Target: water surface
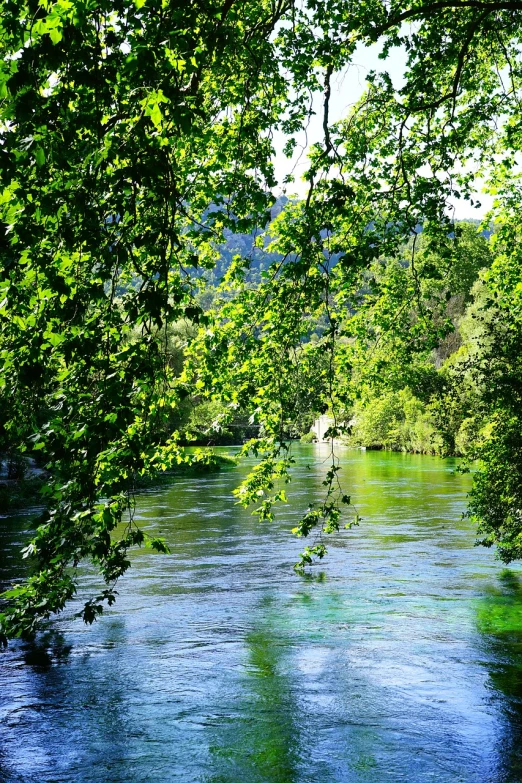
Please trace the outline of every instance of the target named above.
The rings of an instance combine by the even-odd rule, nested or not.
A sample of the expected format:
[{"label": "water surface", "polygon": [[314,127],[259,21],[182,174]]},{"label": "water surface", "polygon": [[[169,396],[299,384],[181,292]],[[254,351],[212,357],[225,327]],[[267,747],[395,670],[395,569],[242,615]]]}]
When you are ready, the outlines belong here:
[{"label": "water surface", "polygon": [[[290,504],[280,510],[276,523],[261,523],[234,504],[231,494],[244,468],[177,481],[173,486],[142,494],[137,511],[148,532],[167,537],[171,555],[136,552],[117,605],[91,628],[64,615],[37,644],[15,643],[0,658],[0,782],[5,783],[167,783],[171,781],[213,783],[398,783],[521,783],[522,774],[522,591],[519,566],[505,570],[490,551],[475,547],[471,524],[461,519],[470,478],[454,473],[455,463],[429,457],[345,450],[342,454],[345,482],[363,520],[360,526],[340,536],[313,577],[298,578],[291,568],[301,544],[288,535],[299,513],[322,491],[326,454],[318,446],[297,446],[297,466],[289,492]],[[3,548],[0,578],[15,577],[22,568],[18,552],[31,516],[0,519]],[[93,587],[94,574],[86,570],[85,583]]]}]

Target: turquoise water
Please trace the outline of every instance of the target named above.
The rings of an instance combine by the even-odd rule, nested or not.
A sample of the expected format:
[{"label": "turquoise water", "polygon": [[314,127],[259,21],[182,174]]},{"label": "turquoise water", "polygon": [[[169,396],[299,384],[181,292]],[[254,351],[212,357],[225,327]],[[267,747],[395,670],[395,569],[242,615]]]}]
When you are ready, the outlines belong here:
[{"label": "turquoise water", "polygon": [[[366,782],[509,783],[522,782],[522,585],[520,566],[504,569],[491,551],[474,547],[474,531],[461,517],[470,478],[454,473],[455,463],[430,457],[373,452],[342,451],[344,481],[362,517],[361,525],[333,541],[327,559],[306,578],[296,577],[291,568],[301,544],[288,534],[301,510],[322,491],[326,452],[315,446],[296,446],[297,467],[289,492],[289,505],[280,509],[276,522],[262,524],[234,504],[231,494],[245,468],[180,480],[173,486],[141,495],[137,511],[144,526],[169,540],[171,555],[135,552],[131,571],[121,584],[118,604],[91,628],[65,615],[36,644],[14,643],[0,657],[0,782],[5,783],[135,783],[139,781],[203,783],[361,783]],[[20,574],[19,546],[31,521],[28,515],[0,520],[4,548],[0,571],[3,578]],[[94,587],[94,575],[86,568],[83,583]]]}]

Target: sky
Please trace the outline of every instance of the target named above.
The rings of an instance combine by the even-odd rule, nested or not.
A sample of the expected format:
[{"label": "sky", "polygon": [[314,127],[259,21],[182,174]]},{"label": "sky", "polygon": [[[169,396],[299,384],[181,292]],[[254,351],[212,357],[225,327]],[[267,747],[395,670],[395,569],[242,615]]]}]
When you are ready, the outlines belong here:
[{"label": "sky", "polygon": [[[343,118],[364,92],[366,76],[370,70],[382,71],[387,70],[396,89],[402,85],[407,53],[402,49],[394,49],[386,60],[381,60],[378,56],[381,49],[381,43],[367,47],[361,47],[356,50],[352,63],[343,74],[338,74],[333,78],[330,103],[330,122],[334,122]],[[306,194],[306,185],[301,178],[307,167],[306,150],[314,143],[322,140],[322,96],[318,95],[314,107],[316,113],[311,119],[306,133],[297,137],[298,145],[291,160],[287,159],[282,151],[286,138],[278,132],[273,140],[276,151],[275,162],[276,177],[280,183],[287,174],[293,173],[295,182],[286,186],[286,195],[302,197]],[[468,201],[454,199],[453,204],[456,219],[482,218],[492,205],[492,198],[480,192],[481,184],[478,182],[476,195],[482,206],[474,209]]]}]

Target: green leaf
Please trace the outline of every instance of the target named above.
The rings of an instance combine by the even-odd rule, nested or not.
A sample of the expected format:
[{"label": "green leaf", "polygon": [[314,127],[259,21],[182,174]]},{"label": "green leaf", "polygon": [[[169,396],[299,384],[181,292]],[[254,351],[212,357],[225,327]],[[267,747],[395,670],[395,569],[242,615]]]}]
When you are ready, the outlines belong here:
[{"label": "green leaf", "polygon": [[35,159],[37,166],[43,166],[45,163],[45,154],[43,149],[39,146],[35,148]]}]

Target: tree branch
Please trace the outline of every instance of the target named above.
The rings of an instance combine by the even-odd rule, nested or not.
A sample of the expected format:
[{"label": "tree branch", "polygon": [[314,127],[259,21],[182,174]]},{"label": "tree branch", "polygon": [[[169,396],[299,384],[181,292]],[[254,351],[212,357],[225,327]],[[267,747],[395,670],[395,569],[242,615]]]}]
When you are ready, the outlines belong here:
[{"label": "tree branch", "polygon": [[403,22],[412,19],[426,17],[446,9],[473,8],[486,11],[488,13],[495,11],[505,10],[522,11],[522,2],[513,1],[486,3],[479,0],[461,0],[459,2],[443,0],[440,2],[436,2],[410,9],[390,18],[382,25],[373,28],[372,33],[372,37],[379,37],[391,28],[399,25]]}]

